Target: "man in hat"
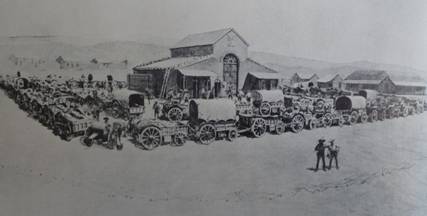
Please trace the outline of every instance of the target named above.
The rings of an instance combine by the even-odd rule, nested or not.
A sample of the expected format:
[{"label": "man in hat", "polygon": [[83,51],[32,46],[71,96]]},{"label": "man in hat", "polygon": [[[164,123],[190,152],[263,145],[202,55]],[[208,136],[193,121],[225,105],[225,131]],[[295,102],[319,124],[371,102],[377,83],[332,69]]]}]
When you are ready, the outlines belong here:
[{"label": "man in hat", "polygon": [[324,142],[326,141],[322,136],[322,138],[318,140],[318,144],[316,145],[314,150],[316,151],[317,161],[315,171],[317,171],[319,166],[319,161],[322,160],[322,162],[323,170],[326,171],[325,158],[324,156],[325,150]]},{"label": "man in hat", "polygon": [[339,169],[338,162],[337,158],[339,150],[339,146],[334,144],[335,139],[333,139],[329,141],[330,143],[329,147],[328,145],[329,153],[329,169],[331,169],[332,162],[335,158],[336,169]]},{"label": "man in hat", "polygon": [[109,118],[107,117],[105,117],[103,118],[104,122],[104,129],[103,133],[105,138],[107,138],[107,140],[108,140],[111,129],[111,124],[109,122]]}]

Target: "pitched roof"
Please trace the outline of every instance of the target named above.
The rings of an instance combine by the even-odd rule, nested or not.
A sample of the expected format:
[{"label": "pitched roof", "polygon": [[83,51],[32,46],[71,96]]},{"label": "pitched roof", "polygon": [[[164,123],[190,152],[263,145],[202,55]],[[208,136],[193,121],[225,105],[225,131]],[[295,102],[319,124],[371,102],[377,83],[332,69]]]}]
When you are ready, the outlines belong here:
[{"label": "pitched roof", "polygon": [[145,64],[135,66],[134,68],[135,70],[154,69],[164,69],[179,68],[192,65],[193,64],[206,60],[212,57],[213,56],[208,55],[206,56],[201,56],[181,57],[169,58],[163,59]]},{"label": "pitched roof", "polygon": [[380,84],[382,80],[344,80],[344,83],[349,84]]},{"label": "pitched roof", "polygon": [[331,74],[320,78],[320,79],[317,81],[322,83],[323,81],[324,83],[329,82],[333,80],[338,77],[339,78],[340,78],[342,77],[338,74]]},{"label": "pitched roof", "polygon": [[359,71],[355,71],[346,77],[345,80],[375,80],[380,81],[389,76],[387,72],[382,70],[357,70]]},{"label": "pitched roof", "polygon": [[259,79],[280,79],[280,77],[278,73],[268,72],[249,72],[250,74]]},{"label": "pitched roof", "polygon": [[232,28],[227,28],[223,29],[201,33],[191,34],[187,36],[174,45],[171,49],[177,48],[188,47],[204,45],[210,45],[214,44],[222,38],[227,34],[232,31],[247,45],[250,45]]},{"label": "pitched roof", "polygon": [[419,87],[426,87],[427,85],[427,83],[423,82],[407,81],[392,81],[394,82],[396,86],[402,86]]},{"label": "pitched roof", "polygon": [[206,70],[202,70],[186,69],[179,69],[179,70],[184,76],[201,77],[212,77],[217,75],[213,72]]},{"label": "pitched roof", "polygon": [[297,74],[301,79],[305,80],[309,80],[316,76],[318,77],[316,73],[297,73]]}]

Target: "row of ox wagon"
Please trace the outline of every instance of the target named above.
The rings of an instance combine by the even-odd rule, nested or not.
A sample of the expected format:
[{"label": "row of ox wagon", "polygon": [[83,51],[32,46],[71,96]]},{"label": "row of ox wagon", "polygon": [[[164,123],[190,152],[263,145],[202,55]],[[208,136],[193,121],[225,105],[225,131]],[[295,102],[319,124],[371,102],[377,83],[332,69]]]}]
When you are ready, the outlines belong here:
[{"label": "row of ox wagon", "polygon": [[[36,78],[28,78],[18,77],[0,81],[0,85],[19,106],[63,139],[68,140],[80,135],[82,143],[89,145],[93,143],[106,143],[107,147],[121,147],[120,138],[125,135],[129,136],[136,145],[148,150],[152,150],[160,145],[169,144],[177,146],[183,145],[187,140],[193,140],[205,145],[219,139],[226,139],[231,141],[242,135],[254,137],[261,137],[267,133],[281,134],[287,131],[297,133],[304,129],[312,129],[320,127],[342,126],[346,124],[350,125],[358,123],[372,122],[422,113],[424,109],[424,101],[391,95],[378,95],[375,91],[364,90],[355,95],[337,95],[326,98],[320,98],[298,95],[283,94],[282,90],[260,90],[251,92],[249,100],[212,99],[170,100],[161,102],[163,106],[161,119],[148,119],[144,116],[145,108],[144,96],[138,92],[122,89],[107,93],[100,89],[89,89],[67,88],[60,83],[42,81]],[[103,112],[112,117],[113,122],[108,134],[104,134],[105,124],[97,120],[97,112]]]}]

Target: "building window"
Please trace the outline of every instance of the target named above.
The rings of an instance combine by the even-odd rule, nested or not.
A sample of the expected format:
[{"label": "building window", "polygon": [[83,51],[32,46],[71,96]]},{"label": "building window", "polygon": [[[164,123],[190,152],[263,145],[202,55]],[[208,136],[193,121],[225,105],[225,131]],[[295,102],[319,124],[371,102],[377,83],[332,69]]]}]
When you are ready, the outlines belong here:
[{"label": "building window", "polygon": [[223,78],[226,83],[227,83],[227,87],[226,91],[232,94],[237,93],[238,89],[238,78],[239,62],[238,58],[234,55],[233,54],[229,54],[224,57],[223,62]]}]

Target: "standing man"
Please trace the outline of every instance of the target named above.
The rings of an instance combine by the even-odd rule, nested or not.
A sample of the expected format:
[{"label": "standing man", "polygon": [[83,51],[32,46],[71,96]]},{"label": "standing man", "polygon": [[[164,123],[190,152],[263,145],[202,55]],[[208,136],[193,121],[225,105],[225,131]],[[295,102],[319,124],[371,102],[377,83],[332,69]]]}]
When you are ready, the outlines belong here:
[{"label": "standing man", "polygon": [[317,158],[317,160],[316,167],[314,171],[317,171],[319,166],[319,161],[322,160],[322,162],[323,170],[326,171],[325,159],[324,155],[325,151],[325,147],[324,144],[325,140],[322,136],[322,138],[318,140],[318,144],[316,145],[314,150],[315,150]]},{"label": "standing man", "polygon": [[157,119],[158,119],[160,111],[160,103],[159,105],[158,101],[155,101],[153,105],[154,114],[154,118]]},{"label": "standing man", "polygon": [[104,141],[109,141],[110,134],[111,130],[111,124],[109,123],[109,119],[108,117],[104,117],[103,119],[104,121],[104,127],[103,134],[104,132],[103,136],[104,135],[103,137],[107,140]]},{"label": "standing man", "polygon": [[151,104],[151,92],[147,87],[144,92],[145,92],[145,96],[147,97],[148,104]]},{"label": "standing man", "polygon": [[330,161],[329,162],[329,169],[331,169],[332,162],[335,158],[336,169],[339,169],[338,162],[337,158],[339,150],[339,146],[334,144],[335,139],[331,139],[333,140],[330,140],[330,145],[328,146],[329,152],[330,153],[329,156]]}]

